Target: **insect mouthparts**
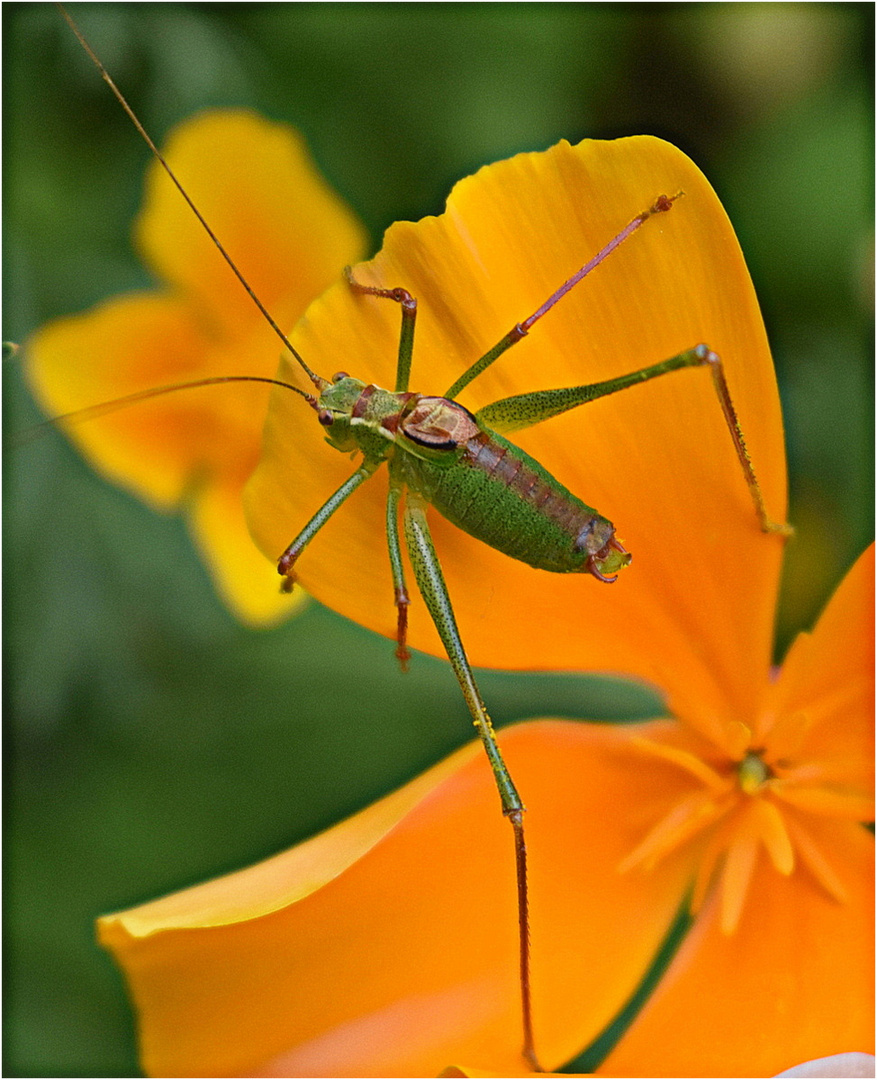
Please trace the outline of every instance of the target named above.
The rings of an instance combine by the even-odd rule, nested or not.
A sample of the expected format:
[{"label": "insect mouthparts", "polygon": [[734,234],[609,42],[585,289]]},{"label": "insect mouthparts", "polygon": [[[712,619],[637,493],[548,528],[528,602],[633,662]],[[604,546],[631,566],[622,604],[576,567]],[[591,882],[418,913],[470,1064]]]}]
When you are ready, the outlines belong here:
[{"label": "insect mouthparts", "polygon": [[601,549],[590,556],[586,562],[586,570],[603,583],[614,583],[617,579],[617,573],[631,562],[632,556],[613,535]]}]

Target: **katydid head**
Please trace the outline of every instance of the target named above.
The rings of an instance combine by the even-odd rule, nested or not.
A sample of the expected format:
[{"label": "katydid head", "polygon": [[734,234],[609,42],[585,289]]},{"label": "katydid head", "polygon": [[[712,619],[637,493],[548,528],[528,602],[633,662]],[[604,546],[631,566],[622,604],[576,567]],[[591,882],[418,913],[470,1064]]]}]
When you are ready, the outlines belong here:
[{"label": "katydid head", "polygon": [[355,407],[367,385],[363,381],[349,376],[343,372],[337,372],[331,383],[325,383],[316,402],[319,423],[327,429],[327,441],[334,447],[342,451],[350,451],[358,448],[351,427]]}]

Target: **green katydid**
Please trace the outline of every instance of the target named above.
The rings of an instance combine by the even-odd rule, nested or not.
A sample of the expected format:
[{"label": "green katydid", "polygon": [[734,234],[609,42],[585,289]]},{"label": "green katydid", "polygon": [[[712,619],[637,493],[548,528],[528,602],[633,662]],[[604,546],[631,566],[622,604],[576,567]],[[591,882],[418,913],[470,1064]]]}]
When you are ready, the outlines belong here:
[{"label": "green katydid", "polygon": [[404,668],[408,658],[406,635],[408,598],[400,537],[400,515],[408,553],[420,592],[436,626],[489,759],[504,813],[514,829],[518,888],[524,1057],[538,1070],[530,1007],[526,855],[523,821],[524,805],[504,761],[463,646],[425,513],[430,505],[461,529],[497,549],[536,568],[557,573],[589,573],[603,583],[611,583],[632,558],[616,538],[614,525],[560,484],[543,466],[504,437],[599,398],[682,368],[708,366],[763,532],[785,532],[787,527],[770,522],[728,390],[720,358],[703,343],[623,376],[598,383],[522,394],[500,399],[472,414],[455,400],[462,390],[532,329],[533,325],[652,216],[670,211],[679,195],[659,195],[541,305],[466,369],[441,396],[412,393],[408,389],[414,349],[417,302],[406,289],[365,286],[347,272],[349,286],[366,302],[391,300],[402,307],[395,384],[392,392],[339,372],[330,381],[312,371],[261,303],[200,214],[84,39],[68,17],[77,36],[153,151],[269,323],[312,384],[313,393],[286,382],[253,376],[212,377],[146,391],[83,412],[91,414],[174,390],[233,381],[272,382],[303,397],[326,430],[328,443],[341,453],[359,452],[363,459],[351,476],[336,490],[277,559],[285,590],[293,587],[295,561],[337,508],[386,461],[391,475],[386,515],[388,545],[397,614],[396,653]]}]

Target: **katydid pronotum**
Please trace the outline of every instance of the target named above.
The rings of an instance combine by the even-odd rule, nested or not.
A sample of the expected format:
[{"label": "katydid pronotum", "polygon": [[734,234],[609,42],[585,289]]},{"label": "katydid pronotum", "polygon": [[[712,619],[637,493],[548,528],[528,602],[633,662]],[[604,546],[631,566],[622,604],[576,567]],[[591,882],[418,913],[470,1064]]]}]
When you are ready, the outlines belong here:
[{"label": "katydid pronotum", "polygon": [[[399,302],[402,318],[395,385],[390,392],[339,373],[330,382],[312,371],[272,320],[272,325],[312,384],[313,392],[282,384],[304,398],[326,428],[329,442],[340,451],[362,453],[361,465],[312,518],[278,560],[285,587],[292,587],[295,563],[310,540],[342,502],[386,461],[390,471],[387,530],[397,612],[397,654],[403,665],[407,657],[406,632],[407,595],[399,534],[399,517],[403,516],[405,539],[419,589],[436,624],[489,757],[503,807],[514,829],[518,879],[525,1058],[538,1067],[530,1016],[524,807],[503,761],[462,644],[427,523],[426,506],[431,505],[460,528],[501,551],[538,568],[556,573],[587,572],[609,584],[631,558],[615,537],[614,525],[568,491],[535,461],[503,437],[597,398],[684,367],[708,366],[762,527],[767,532],[781,529],[769,521],[730,398],[719,358],[704,344],[607,382],[519,395],[494,402],[472,415],[455,400],[462,390],[530,330],[571,289],[652,216],[670,211],[677,195],[660,195],[538,308],[467,369],[441,397],[409,393],[408,384],[415,339],[416,301],[404,288],[374,290],[349,276],[350,286],[367,303]],[[151,391],[155,393],[204,384],[204,380]],[[233,377],[205,381],[235,381]]]}]

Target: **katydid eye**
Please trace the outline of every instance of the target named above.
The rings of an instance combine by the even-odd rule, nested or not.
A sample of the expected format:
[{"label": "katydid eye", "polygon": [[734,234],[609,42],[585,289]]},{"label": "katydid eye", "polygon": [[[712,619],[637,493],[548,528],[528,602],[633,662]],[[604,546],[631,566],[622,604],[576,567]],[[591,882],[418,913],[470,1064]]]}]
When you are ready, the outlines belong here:
[{"label": "katydid eye", "polygon": [[327,427],[333,425],[334,417],[331,411],[325,409],[318,412],[318,422],[322,425]]},{"label": "katydid eye", "polygon": [[343,371],[337,371],[332,377],[332,382],[337,383],[349,377],[348,373]]}]

